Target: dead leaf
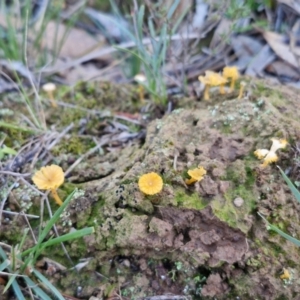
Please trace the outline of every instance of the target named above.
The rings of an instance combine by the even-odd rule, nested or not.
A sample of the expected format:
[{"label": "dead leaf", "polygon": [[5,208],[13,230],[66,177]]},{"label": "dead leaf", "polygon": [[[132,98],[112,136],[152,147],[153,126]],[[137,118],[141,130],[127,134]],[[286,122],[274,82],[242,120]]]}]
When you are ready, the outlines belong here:
[{"label": "dead leaf", "polygon": [[269,73],[272,73],[279,77],[284,78],[288,78],[292,80],[298,80],[300,79],[299,72],[294,68],[290,65],[283,61],[279,60],[277,60],[269,65],[266,69]]},{"label": "dead leaf", "polygon": [[63,24],[57,24],[56,22],[50,21],[46,27],[43,37],[42,46],[44,48],[50,49],[52,51],[56,51],[56,47],[62,43],[62,47],[59,52],[59,56],[61,57],[76,58],[81,57],[94,50],[102,47],[106,44],[103,36],[97,35],[92,36],[85,31],[77,28],[73,28],[68,31],[68,28]]},{"label": "dead leaf", "polygon": [[263,70],[271,63],[276,59],[276,56],[269,46],[270,45],[265,45],[257,55],[252,59],[247,68],[245,72],[246,75],[249,75],[254,77],[257,76],[262,76]]},{"label": "dead leaf", "polygon": [[235,64],[238,68],[240,70],[244,70],[249,64],[253,58],[255,56],[262,50],[263,46],[263,44],[256,39],[245,35],[240,35],[236,36],[232,36],[231,39],[231,43],[230,43],[234,50],[235,54],[238,58],[237,62],[235,62]]},{"label": "dead leaf", "polygon": [[128,38],[124,33],[125,29],[126,30],[130,31],[128,22],[124,19],[120,17],[117,18],[113,15],[106,13],[98,11],[92,8],[86,8],[84,11],[85,15],[93,22],[99,27],[99,23],[103,27],[103,31],[107,37],[111,40],[111,39],[115,39],[119,41],[124,41],[128,40]]},{"label": "dead leaf", "polygon": [[213,37],[211,41],[210,46],[211,49],[215,49],[217,47],[226,47],[228,40],[229,37],[232,31],[231,25],[232,27],[232,21],[231,21],[227,19],[223,18],[219,23],[216,29],[215,30]]},{"label": "dead leaf", "polygon": [[300,35],[300,20],[297,20],[292,28],[290,35],[290,44],[291,50],[295,57],[298,63],[299,66],[300,64],[300,49],[299,45]]},{"label": "dead leaf", "polygon": [[284,61],[285,61],[290,64],[296,68],[300,67],[299,66],[295,57],[290,48],[290,46],[285,43],[285,39],[284,36],[274,32],[266,31],[262,33],[264,38],[272,49],[277,55],[279,57]]},{"label": "dead leaf", "polygon": [[288,6],[294,10],[299,14],[300,14],[300,5],[299,1],[295,0],[278,0],[276,1],[280,4],[284,4]]}]

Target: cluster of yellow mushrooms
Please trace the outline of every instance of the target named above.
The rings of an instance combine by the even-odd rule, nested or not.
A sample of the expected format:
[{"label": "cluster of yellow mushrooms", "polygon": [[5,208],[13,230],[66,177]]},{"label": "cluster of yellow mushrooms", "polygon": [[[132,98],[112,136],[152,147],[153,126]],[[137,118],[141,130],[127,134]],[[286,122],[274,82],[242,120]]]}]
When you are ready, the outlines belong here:
[{"label": "cluster of yellow mushrooms", "polygon": [[[270,150],[266,149],[258,149],[253,153],[257,158],[262,160],[264,162],[259,166],[263,168],[274,162],[278,161],[279,158],[276,153],[280,149],[285,148],[288,143],[286,139],[281,139],[271,138],[272,144]],[[154,172],[153,172],[142,175],[139,179],[138,184],[140,191],[147,195],[153,195],[157,194],[161,192],[163,188],[163,181],[160,175]],[[196,168],[188,170],[187,174],[191,177],[184,180],[187,185],[195,184],[193,183],[201,181],[207,172],[201,165]]]},{"label": "cluster of yellow mushrooms", "polygon": [[[205,85],[204,94],[204,100],[210,100],[209,93],[211,87],[219,86],[220,95],[221,94],[225,94],[225,85],[230,79],[230,85],[229,92],[232,92],[235,88],[235,83],[239,76],[239,72],[236,66],[226,66],[223,70],[222,75],[218,73],[209,70],[205,71],[205,76],[200,76],[198,77],[199,81]],[[243,95],[244,88],[246,84],[243,80],[240,84],[240,89],[238,97],[238,99],[242,99]]]},{"label": "cluster of yellow mushrooms", "polygon": [[[64,183],[64,173],[61,167],[53,165],[43,167],[33,175],[32,179],[34,183],[39,189],[43,190],[47,190],[51,192],[52,196],[58,205],[62,205],[62,201],[58,195],[57,191],[58,187]],[[163,188],[163,180],[161,176],[154,172],[143,174],[139,179],[138,184],[140,191],[147,195],[153,195],[157,194],[161,192]],[[279,149],[285,148],[288,142],[284,139],[280,139],[272,138],[272,145],[270,150],[266,149],[258,149],[253,153],[257,158],[263,160],[263,163],[259,166],[263,167],[263,168],[272,163],[278,161],[278,157],[276,153]],[[188,170],[187,174],[191,177],[185,180],[186,185],[190,185],[200,181],[201,181],[207,172],[203,167],[199,166],[199,167],[192,169]]]}]

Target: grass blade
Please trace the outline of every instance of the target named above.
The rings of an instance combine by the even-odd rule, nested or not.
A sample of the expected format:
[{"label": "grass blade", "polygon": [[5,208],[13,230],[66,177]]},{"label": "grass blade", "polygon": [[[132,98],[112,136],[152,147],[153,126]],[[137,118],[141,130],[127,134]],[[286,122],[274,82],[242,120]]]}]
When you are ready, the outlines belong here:
[{"label": "grass blade", "polygon": [[16,280],[15,279],[12,283],[12,287],[15,295],[16,297],[16,299],[21,300],[25,300],[25,298]]},{"label": "grass blade", "polygon": [[168,11],[167,15],[167,19],[170,19],[173,15],[179,4],[180,0],[176,0],[172,5]]},{"label": "grass blade", "polygon": [[[29,288],[33,290],[33,291],[39,299],[47,300],[51,300],[51,299],[39,286],[28,277],[25,277],[25,281],[28,287]],[[63,298],[58,298],[61,299],[65,299]]]},{"label": "grass blade", "polygon": [[282,170],[278,165],[278,167],[284,179],[288,185],[293,194],[299,203],[300,203],[300,192],[298,190],[291,181]]},{"label": "grass blade", "polygon": [[[52,284],[45,276],[35,269],[33,269],[33,274],[49,289],[50,289],[53,294],[54,295],[60,300],[65,300],[65,299],[57,289]],[[42,299],[44,299],[43,297]]]},{"label": "grass blade", "polygon": [[39,236],[38,241],[38,243],[33,247],[22,252],[21,256],[23,257],[27,255],[33,251],[33,250],[37,251],[40,248],[43,241],[46,237],[49,232],[60,216],[63,211],[72,199],[75,192],[76,192],[76,188],[67,198],[63,203],[57,210],[54,214],[53,216],[46,225],[45,227]]},{"label": "grass blade", "polygon": [[259,213],[258,213],[261,218],[267,223],[267,227],[268,231],[270,229],[277,232],[279,234],[283,237],[285,238],[296,245],[296,246],[300,246],[300,241],[297,239],[285,233],[275,226],[271,224]]},{"label": "grass blade", "polygon": [[87,227],[89,228],[84,228],[76,231],[74,232],[69,233],[62,236],[57,237],[45,242],[41,245],[43,249],[47,247],[52,246],[59,243],[75,239],[80,238],[87,235],[94,233],[95,231],[94,227]]}]

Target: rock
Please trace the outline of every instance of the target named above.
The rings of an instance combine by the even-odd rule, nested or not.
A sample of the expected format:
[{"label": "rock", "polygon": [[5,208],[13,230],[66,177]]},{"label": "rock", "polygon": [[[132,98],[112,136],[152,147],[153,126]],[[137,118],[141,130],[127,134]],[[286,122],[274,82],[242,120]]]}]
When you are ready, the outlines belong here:
[{"label": "rock", "polygon": [[238,198],[235,198],[233,202],[236,207],[240,207],[244,204],[244,200],[240,197],[236,197]]}]

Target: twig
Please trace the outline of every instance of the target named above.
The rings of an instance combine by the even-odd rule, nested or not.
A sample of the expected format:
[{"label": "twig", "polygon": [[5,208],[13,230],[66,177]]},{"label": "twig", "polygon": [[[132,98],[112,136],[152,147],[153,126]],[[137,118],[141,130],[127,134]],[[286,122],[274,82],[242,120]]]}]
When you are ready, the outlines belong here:
[{"label": "twig", "polygon": [[31,218],[36,219],[40,218],[39,216],[30,214],[26,214],[23,212],[15,212],[4,210],[1,212],[9,215],[20,215],[28,217],[26,218]]}]

